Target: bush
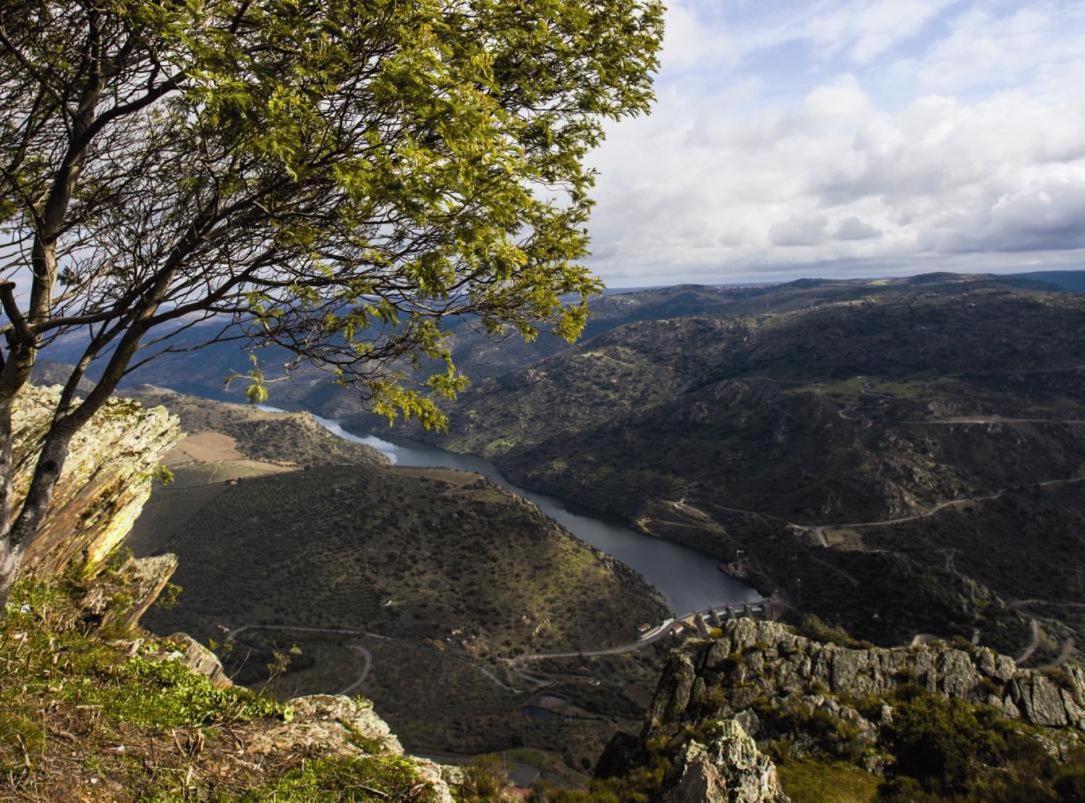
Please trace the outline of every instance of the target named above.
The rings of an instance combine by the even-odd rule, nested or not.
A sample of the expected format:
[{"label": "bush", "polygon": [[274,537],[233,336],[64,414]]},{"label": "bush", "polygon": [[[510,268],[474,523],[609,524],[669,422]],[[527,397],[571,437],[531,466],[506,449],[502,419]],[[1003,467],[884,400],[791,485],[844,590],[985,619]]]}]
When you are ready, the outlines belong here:
[{"label": "bush", "polygon": [[[886,740],[896,759],[889,781],[883,788],[883,798],[891,800],[922,800],[948,797],[967,801],[1038,803],[1045,801],[1084,799],[1072,797],[1076,788],[1085,788],[1085,772],[1078,774],[1061,766],[1029,732],[1028,726],[1011,721],[993,708],[945,698],[917,688],[908,688],[901,691],[895,706],[892,723],[886,728]],[[924,796],[915,795],[915,788],[922,789]]]}]

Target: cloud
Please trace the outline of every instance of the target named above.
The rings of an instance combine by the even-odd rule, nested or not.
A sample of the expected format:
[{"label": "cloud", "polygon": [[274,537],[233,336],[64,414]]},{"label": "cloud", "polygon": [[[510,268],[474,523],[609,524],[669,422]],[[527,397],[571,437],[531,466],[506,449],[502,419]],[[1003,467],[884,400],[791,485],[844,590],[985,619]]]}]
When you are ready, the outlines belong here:
[{"label": "cloud", "polygon": [[847,218],[840,222],[833,236],[838,240],[845,241],[855,241],[872,240],[881,237],[882,233],[879,229],[864,222],[857,217],[853,216]]},{"label": "cloud", "polygon": [[[655,283],[660,281],[750,279],[769,274],[883,273],[954,265],[957,269],[1003,269],[1085,259],[1085,14],[1072,3],[820,2],[795,6],[789,19],[776,4],[725,2],[723,14],[684,1],[668,12],[685,20],[683,50],[701,54],[684,60],[676,73],[665,59],[655,115],[615,125],[594,161],[600,172],[593,222],[593,267],[613,284]],[[991,63],[1017,64],[1017,72],[993,70]],[[968,55],[970,42],[987,56]]]},{"label": "cloud", "polygon": [[810,218],[795,218],[773,225],[769,230],[770,241],[775,246],[786,247],[818,245],[825,240],[828,226],[828,221],[823,217],[814,217]]},{"label": "cloud", "polygon": [[866,65],[899,44],[918,35],[945,10],[957,4],[956,0],[875,0],[871,2],[849,2],[837,3],[818,14],[807,28],[811,40],[821,48],[832,51],[846,51],[851,60]]}]

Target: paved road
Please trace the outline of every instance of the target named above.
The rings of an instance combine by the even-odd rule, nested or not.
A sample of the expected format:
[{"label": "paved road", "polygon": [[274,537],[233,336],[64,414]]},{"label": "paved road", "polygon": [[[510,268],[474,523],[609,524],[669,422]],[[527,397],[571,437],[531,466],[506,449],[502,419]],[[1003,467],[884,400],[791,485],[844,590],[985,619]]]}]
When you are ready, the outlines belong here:
[{"label": "paved road", "polygon": [[1053,662],[1040,667],[1040,669],[1053,669],[1061,666],[1069,660],[1073,655],[1075,643],[1074,638],[1066,638],[1063,644],[1060,653]]},{"label": "paved road", "polygon": [[[824,539],[823,531],[829,529],[854,529],[896,525],[930,517],[951,507],[967,505],[972,503],[993,501],[1002,497],[1009,489],[1004,488],[987,495],[946,500],[916,514],[884,520],[868,522],[819,525],[805,525],[792,523],[790,526],[800,530],[811,531],[820,539]],[[1085,482],[1085,477],[1074,477],[1070,478],[1051,480],[1027,484],[1023,487],[1052,487],[1058,485]]]},{"label": "paved road", "polygon": [[657,642],[668,635],[679,625],[687,626],[691,625],[697,615],[705,615],[713,610],[717,610],[721,606],[693,612],[677,618],[649,637],[641,639],[636,642],[609,648],[597,650],[526,655],[522,655],[509,659],[505,659],[510,666],[515,666],[522,663],[548,659],[557,659],[607,656],[625,654],[637,651]]},{"label": "paved road", "polygon": [[360,645],[352,644],[348,647],[357,653],[363,660],[363,666],[356,680],[339,692],[342,695],[350,696],[356,692],[362,685],[366,679],[371,669],[373,660],[370,651]]},{"label": "paved road", "polygon": [[1027,599],[1023,600],[1019,600],[1009,603],[1009,606],[1015,608],[1039,605],[1058,607],[1085,608],[1085,603],[1065,602],[1057,602],[1040,599]]}]

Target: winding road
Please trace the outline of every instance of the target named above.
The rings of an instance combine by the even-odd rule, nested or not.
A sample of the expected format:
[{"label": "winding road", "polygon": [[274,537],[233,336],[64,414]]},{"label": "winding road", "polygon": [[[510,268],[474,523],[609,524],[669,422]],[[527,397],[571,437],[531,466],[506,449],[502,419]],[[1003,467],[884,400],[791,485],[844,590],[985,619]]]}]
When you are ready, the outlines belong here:
[{"label": "winding road", "polygon": [[717,610],[723,606],[716,607],[692,612],[676,618],[658,629],[655,633],[632,643],[596,650],[587,650],[571,652],[536,654],[516,656],[505,660],[508,665],[514,667],[523,663],[549,659],[559,659],[608,656],[625,654],[637,651],[657,642],[673,632],[678,625],[691,626],[698,615],[703,616]]},{"label": "winding road", "polygon": [[[225,643],[236,642],[238,635],[251,630],[272,630],[337,635],[358,636],[386,640],[390,637],[359,630],[285,625],[249,624],[230,630],[225,637]],[[344,695],[350,696],[359,689],[366,679],[372,667],[373,659],[371,652],[360,644],[348,644],[347,648],[353,651],[361,658],[362,667],[356,679],[338,693]]]},{"label": "winding road", "polygon": [[1039,645],[1042,632],[1039,623],[1036,619],[1030,619],[1030,627],[1031,631],[1030,640],[1023,652],[1019,656],[1015,658],[1017,664],[1023,663],[1029,659],[1037,649]]}]

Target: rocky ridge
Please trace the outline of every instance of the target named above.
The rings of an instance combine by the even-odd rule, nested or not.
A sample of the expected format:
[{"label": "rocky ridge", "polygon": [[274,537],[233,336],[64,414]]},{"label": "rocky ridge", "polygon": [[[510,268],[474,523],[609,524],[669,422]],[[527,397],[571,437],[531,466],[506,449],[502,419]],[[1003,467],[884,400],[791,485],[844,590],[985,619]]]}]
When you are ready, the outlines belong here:
[{"label": "rocky ridge", "polygon": [[[1085,728],[1085,669],[1068,663],[1056,680],[1039,670],[1019,669],[1013,659],[984,647],[964,649],[941,642],[898,648],[854,648],[814,641],[779,623],[739,619],[724,623],[720,638],[696,644],[673,655],[651,707],[648,734],[709,708],[721,716],[741,716],[769,694],[771,703],[797,698],[813,708],[823,707],[848,719],[847,705],[834,704],[833,698],[858,698],[883,695],[904,684],[915,684],[940,695],[999,708],[1006,716],[1039,726]],[[757,732],[756,717],[745,715],[747,729]]]},{"label": "rocky ridge", "polygon": [[[74,560],[82,560],[86,570],[92,572],[123,542],[150,495],[160,458],[182,437],[177,419],[162,407],[144,408],[130,401],[111,399],[73,439],[69,456],[55,491],[53,504],[39,534],[24,556],[24,570],[42,577],[61,573]],[[22,392],[14,408],[13,458],[18,470],[14,485],[15,509],[21,505],[30,481],[30,473],[61,388],[30,386]]]},{"label": "rocky ridge", "polygon": [[598,766],[603,777],[620,777],[639,767],[657,765],[664,755],[667,771],[655,793],[667,801],[720,801],[786,800],[772,761],[757,746],[787,744],[783,754],[853,764],[880,778],[894,765],[890,734],[895,717],[912,694],[927,694],[1019,723],[1023,737],[1037,741],[1046,753],[1065,762],[1085,745],[1085,669],[1072,663],[1051,672],[1019,668],[1013,659],[984,647],[936,642],[907,647],[885,648],[816,640],[779,623],[740,619],[724,622],[717,637],[688,642],[670,656],[639,738],[616,736]]}]

